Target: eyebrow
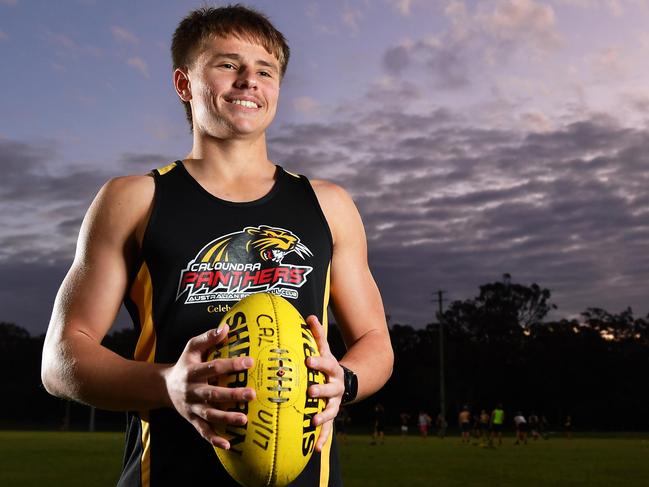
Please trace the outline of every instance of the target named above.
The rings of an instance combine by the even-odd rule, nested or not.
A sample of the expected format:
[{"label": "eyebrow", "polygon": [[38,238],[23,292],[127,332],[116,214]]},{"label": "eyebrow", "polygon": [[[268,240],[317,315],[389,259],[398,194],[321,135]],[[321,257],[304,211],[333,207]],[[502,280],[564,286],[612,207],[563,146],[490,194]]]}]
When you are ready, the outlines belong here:
[{"label": "eyebrow", "polygon": [[[237,61],[241,61],[242,57],[236,53],[219,53],[217,52],[210,57],[211,61],[217,58],[227,58],[232,59]],[[274,64],[262,59],[256,60],[256,64],[270,68],[275,71],[279,71],[277,66]]]}]

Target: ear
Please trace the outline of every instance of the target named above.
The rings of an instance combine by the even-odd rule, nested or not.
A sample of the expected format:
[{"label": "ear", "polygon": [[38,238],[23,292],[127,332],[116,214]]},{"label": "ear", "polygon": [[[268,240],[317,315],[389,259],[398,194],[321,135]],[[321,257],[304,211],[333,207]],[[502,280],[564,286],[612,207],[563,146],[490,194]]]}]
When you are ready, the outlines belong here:
[{"label": "ear", "polygon": [[247,227],[243,230],[247,233],[251,235],[256,235],[260,234],[260,232],[257,228],[253,227]]},{"label": "ear", "polygon": [[187,69],[176,68],[173,74],[173,81],[176,92],[180,98],[183,102],[187,102],[192,99],[191,90],[191,83]]}]

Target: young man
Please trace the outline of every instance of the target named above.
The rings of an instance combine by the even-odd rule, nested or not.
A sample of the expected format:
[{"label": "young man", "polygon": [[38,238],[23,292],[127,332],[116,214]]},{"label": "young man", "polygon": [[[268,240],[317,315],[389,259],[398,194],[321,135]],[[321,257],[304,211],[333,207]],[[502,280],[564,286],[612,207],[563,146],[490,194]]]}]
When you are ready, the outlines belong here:
[{"label": "young man", "polygon": [[469,410],[468,406],[464,406],[460,412],[458,416],[458,423],[460,427],[461,433],[461,439],[462,443],[470,444],[471,420],[471,414]]},{"label": "young man", "polygon": [[491,430],[490,445],[493,445],[494,441],[497,436],[498,440],[498,444],[502,446],[502,433],[505,419],[505,415],[502,404],[500,402],[492,412],[490,421],[491,425]]},{"label": "young man", "polygon": [[527,440],[528,424],[526,420],[521,411],[519,411],[513,419],[515,427],[516,433],[516,439],[514,444],[517,445],[521,443],[521,442],[525,445],[527,445]]},{"label": "young man", "polygon": [[482,409],[479,418],[479,431],[480,443],[483,447],[485,445],[489,435],[489,428],[490,416],[486,409]]},{"label": "young man", "polygon": [[[174,87],[185,108],[193,135],[193,146],[187,157],[145,175],[112,179],[100,191],[82,223],[75,259],[57,296],[43,351],[42,381],[50,393],[102,408],[129,411],[125,464],[118,486],[174,486],[202,480],[221,486],[238,485],[225,472],[211,447],[230,448],[227,439],[216,434],[216,425],[246,424],[246,415],[222,410],[223,401],[249,401],[256,396],[251,388],[226,389],[212,385],[218,375],[254,367],[249,356],[204,362],[207,351],[227,338],[228,326],[215,329],[224,313],[245,294],[266,290],[284,294],[306,318],[322,353],[307,364],[326,373],[327,384],[309,388],[309,395],[327,400],[326,409],[312,420],[323,427],[310,462],[292,486],[342,485],[331,425],[341,404],[368,397],[385,383],[391,372],[393,360],[380,294],[368,268],[363,224],[351,199],[340,187],[291,174],[267,159],[265,132],[275,116],[280,87],[290,53],[284,38],[261,13],[239,6],[193,11],[177,26],[172,45]],[[127,360],[102,347],[101,341],[112,325],[123,299],[140,333],[134,360]],[[332,308],[348,349],[340,364],[331,354],[325,336],[328,303]]]}]

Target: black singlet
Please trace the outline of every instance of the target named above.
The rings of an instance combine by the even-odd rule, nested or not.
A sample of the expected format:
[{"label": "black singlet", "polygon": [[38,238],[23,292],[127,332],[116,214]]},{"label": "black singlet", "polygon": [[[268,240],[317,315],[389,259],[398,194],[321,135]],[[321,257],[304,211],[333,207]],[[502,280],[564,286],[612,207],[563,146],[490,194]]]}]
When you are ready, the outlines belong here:
[{"label": "black singlet", "polygon": [[[155,182],[154,204],[142,243],[141,262],[132,278],[130,288],[124,302],[140,335],[135,352],[135,360],[165,363],[176,362],[189,339],[217,326],[224,313],[238,300],[251,293],[268,291],[279,294],[293,303],[304,317],[314,313],[326,327],[329,292],[329,269],[332,253],[331,233],[310,183],[304,176],[296,176],[277,166],[274,187],[263,197],[253,202],[237,203],[222,200],[209,193],[189,173],[180,160],[152,172]],[[193,426],[172,408],[128,412],[124,465],[118,487],[183,486],[198,482],[221,487],[238,486],[221,465],[211,445],[199,435]],[[335,439],[330,438],[321,454],[314,453],[306,468],[291,487],[337,487],[342,485]]]}]

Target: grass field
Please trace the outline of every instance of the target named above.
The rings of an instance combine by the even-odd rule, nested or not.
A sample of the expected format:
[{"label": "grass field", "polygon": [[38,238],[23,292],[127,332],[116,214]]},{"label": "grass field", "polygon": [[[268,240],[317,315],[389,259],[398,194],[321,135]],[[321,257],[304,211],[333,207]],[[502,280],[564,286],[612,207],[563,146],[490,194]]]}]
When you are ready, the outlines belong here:
[{"label": "grass field", "polygon": [[[513,446],[513,438],[505,438],[503,446],[493,449],[461,444],[458,438],[435,439],[388,437],[384,445],[371,446],[367,436],[350,436],[340,449],[346,487],[505,486],[649,486],[649,435],[629,435],[624,437],[576,437],[572,439],[555,438],[530,442],[529,446]],[[49,486],[90,487],[114,486],[120,470],[124,434],[115,433],[4,432],[0,432],[0,486],[15,487]]]}]

